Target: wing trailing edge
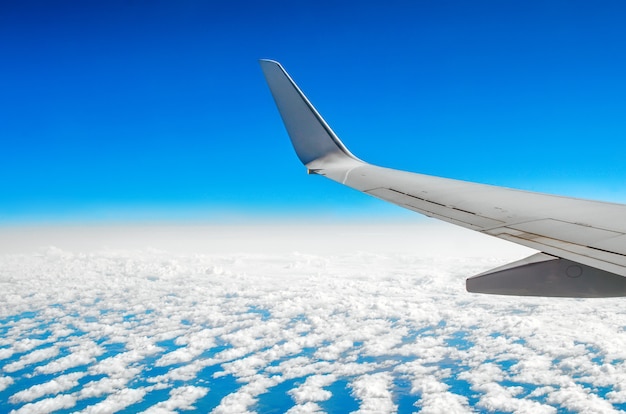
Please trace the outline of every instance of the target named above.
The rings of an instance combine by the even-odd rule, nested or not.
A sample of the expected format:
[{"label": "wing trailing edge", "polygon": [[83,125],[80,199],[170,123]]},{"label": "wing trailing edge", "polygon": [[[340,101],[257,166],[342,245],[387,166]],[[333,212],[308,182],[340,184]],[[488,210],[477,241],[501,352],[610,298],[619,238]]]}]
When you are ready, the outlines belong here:
[{"label": "wing trailing edge", "polygon": [[626,296],[626,205],[578,199],[524,191],[413,173],[375,166],[360,160],[347,149],[280,64],[271,60],[261,60],[260,64],[277,107],[297,155],[309,172],[321,175],[357,190],[416,212],[535,249],[543,252],[530,257],[467,279],[466,287],[469,292],[507,295],[565,297],[607,297]]}]

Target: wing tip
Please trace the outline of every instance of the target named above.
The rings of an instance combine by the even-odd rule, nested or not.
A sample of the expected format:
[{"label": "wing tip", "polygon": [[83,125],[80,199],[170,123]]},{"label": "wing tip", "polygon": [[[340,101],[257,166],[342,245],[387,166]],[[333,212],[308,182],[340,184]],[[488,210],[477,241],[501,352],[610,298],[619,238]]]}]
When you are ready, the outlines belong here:
[{"label": "wing tip", "polygon": [[277,61],[272,59],[260,58],[262,59],[258,59],[258,61],[261,65],[266,64],[270,64],[278,66],[282,68],[282,65]]},{"label": "wing tip", "polygon": [[313,106],[279,62],[269,59],[259,59],[260,65],[291,140],[297,155],[303,164],[307,166],[311,163],[318,160],[325,165],[335,164],[341,160],[349,159],[355,161],[362,162],[350,152],[340,140]]}]

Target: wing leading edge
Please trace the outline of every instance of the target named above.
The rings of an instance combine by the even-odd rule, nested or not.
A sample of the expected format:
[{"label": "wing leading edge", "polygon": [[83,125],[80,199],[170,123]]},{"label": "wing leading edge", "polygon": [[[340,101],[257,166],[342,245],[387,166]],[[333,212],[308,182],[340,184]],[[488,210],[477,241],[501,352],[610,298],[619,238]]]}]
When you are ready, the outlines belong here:
[{"label": "wing leading edge", "polygon": [[417,212],[541,251],[539,254],[467,279],[466,286],[469,292],[531,296],[586,297],[607,297],[626,296],[626,205],[549,195],[432,176],[379,167],[360,160],[347,149],[279,63],[271,60],[261,60],[260,64],[271,92],[297,155],[310,173],[318,174],[370,195]]}]

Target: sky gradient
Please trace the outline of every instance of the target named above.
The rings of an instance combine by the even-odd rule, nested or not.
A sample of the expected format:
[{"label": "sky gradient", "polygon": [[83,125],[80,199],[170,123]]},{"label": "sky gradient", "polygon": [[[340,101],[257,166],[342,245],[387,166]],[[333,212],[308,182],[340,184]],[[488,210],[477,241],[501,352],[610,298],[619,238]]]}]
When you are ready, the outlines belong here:
[{"label": "sky gradient", "polygon": [[263,57],[280,61],[352,152],[368,162],[418,172],[525,189],[626,203],[626,166],[622,160],[626,143],[626,53],[626,7],[622,2],[539,1],[433,1],[342,4],[320,1],[284,2],[156,2],[134,1],[86,2],[15,2],[0,5],[0,46],[6,63],[0,66],[0,136],[4,145],[0,157],[0,223],[175,220],[219,220],[225,217],[404,217],[415,216],[318,177],[308,177],[294,154],[256,60]]}]

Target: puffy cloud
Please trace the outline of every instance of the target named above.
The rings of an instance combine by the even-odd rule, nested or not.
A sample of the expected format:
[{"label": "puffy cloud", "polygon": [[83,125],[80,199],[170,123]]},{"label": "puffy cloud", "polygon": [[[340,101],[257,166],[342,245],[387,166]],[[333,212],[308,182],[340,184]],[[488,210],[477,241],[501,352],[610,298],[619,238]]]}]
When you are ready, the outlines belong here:
[{"label": "puffy cloud", "polygon": [[290,408],[286,413],[289,414],[305,414],[322,413],[327,412],[323,410],[318,404],[312,402],[308,402],[301,405],[297,405]]},{"label": "puffy cloud", "polygon": [[40,398],[43,396],[51,394],[57,394],[63,391],[66,391],[78,385],[78,380],[87,374],[78,372],[60,376],[44,383],[35,385],[29,388],[14,394],[9,399],[12,404],[23,402],[29,402]]},{"label": "puffy cloud", "polygon": [[293,397],[297,404],[304,405],[309,402],[316,402],[328,400],[332,395],[332,393],[324,388],[330,385],[336,381],[336,375],[312,375],[306,379],[306,381],[299,387],[291,390],[289,393]]},{"label": "puffy cloud", "polygon": [[546,402],[560,405],[571,411],[576,412],[601,413],[615,413],[622,412],[611,405],[611,403],[590,392],[590,390],[578,385],[572,385],[560,388],[549,394]]},{"label": "puffy cloud", "polygon": [[52,358],[58,355],[59,351],[58,347],[53,346],[41,349],[37,349],[21,357],[16,361],[8,364],[3,368],[5,372],[11,373],[25,368],[26,366],[38,363]]},{"label": "puffy cloud", "polygon": [[351,385],[354,395],[362,402],[358,412],[363,413],[386,413],[395,412],[397,407],[393,402],[391,393],[389,389],[391,384],[392,378],[389,373],[383,372],[382,373],[370,374],[364,375],[356,379]]},{"label": "puffy cloud", "polygon": [[0,360],[7,359],[11,357],[14,353],[12,349],[8,348],[0,348]]},{"label": "puffy cloud", "polygon": [[102,378],[96,381],[91,381],[85,384],[79,392],[77,392],[77,397],[80,399],[87,399],[115,393],[117,391],[124,389],[130,378],[139,373],[139,369],[130,374],[128,378],[120,377],[115,378],[107,377]]},{"label": "puffy cloud", "polygon": [[268,378],[261,375],[257,375],[253,378],[249,378],[247,383],[232,393],[223,398],[219,405],[214,409],[213,414],[249,413],[254,412],[250,409],[258,402],[258,396],[267,391],[267,389],[278,384],[280,380],[276,378]]},{"label": "puffy cloud", "polygon": [[8,386],[14,383],[14,379],[10,377],[6,376],[2,377],[0,377],[0,392],[5,390]]},{"label": "puffy cloud", "polygon": [[148,391],[142,388],[134,388],[132,389],[122,389],[110,395],[103,401],[89,407],[83,412],[86,414],[103,414],[116,412],[142,400]]},{"label": "puffy cloud", "polygon": [[74,397],[70,395],[66,395],[62,394],[54,397],[41,400],[34,403],[29,403],[14,411],[12,411],[12,414],[34,414],[54,412],[63,409],[68,409],[73,407],[76,405],[76,401]]},{"label": "puffy cloud", "polygon": [[36,368],[36,372],[47,374],[61,372],[76,367],[89,364],[95,361],[95,357],[101,355],[103,351],[98,345],[91,341],[86,341],[78,344],[70,349],[70,354],[50,362],[47,364]]},{"label": "puffy cloud", "polygon": [[412,373],[412,393],[420,395],[419,405],[420,411],[427,414],[444,412],[457,414],[471,412],[466,397],[449,391],[449,386],[438,377],[436,367],[426,367],[416,365],[409,367],[402,367],[407,371]]},{"label": "puffy cloud", "polygon": [[158,403],[145,412],[149,414],[158,413],[174,413],[179,412],[176,410],[191,410],[195,409],[193,403],[206,395],[209,390],[203,387],[189,386],[182,386],[184,387],[175,388],[170,391],[170,398],[166,401]]}]

